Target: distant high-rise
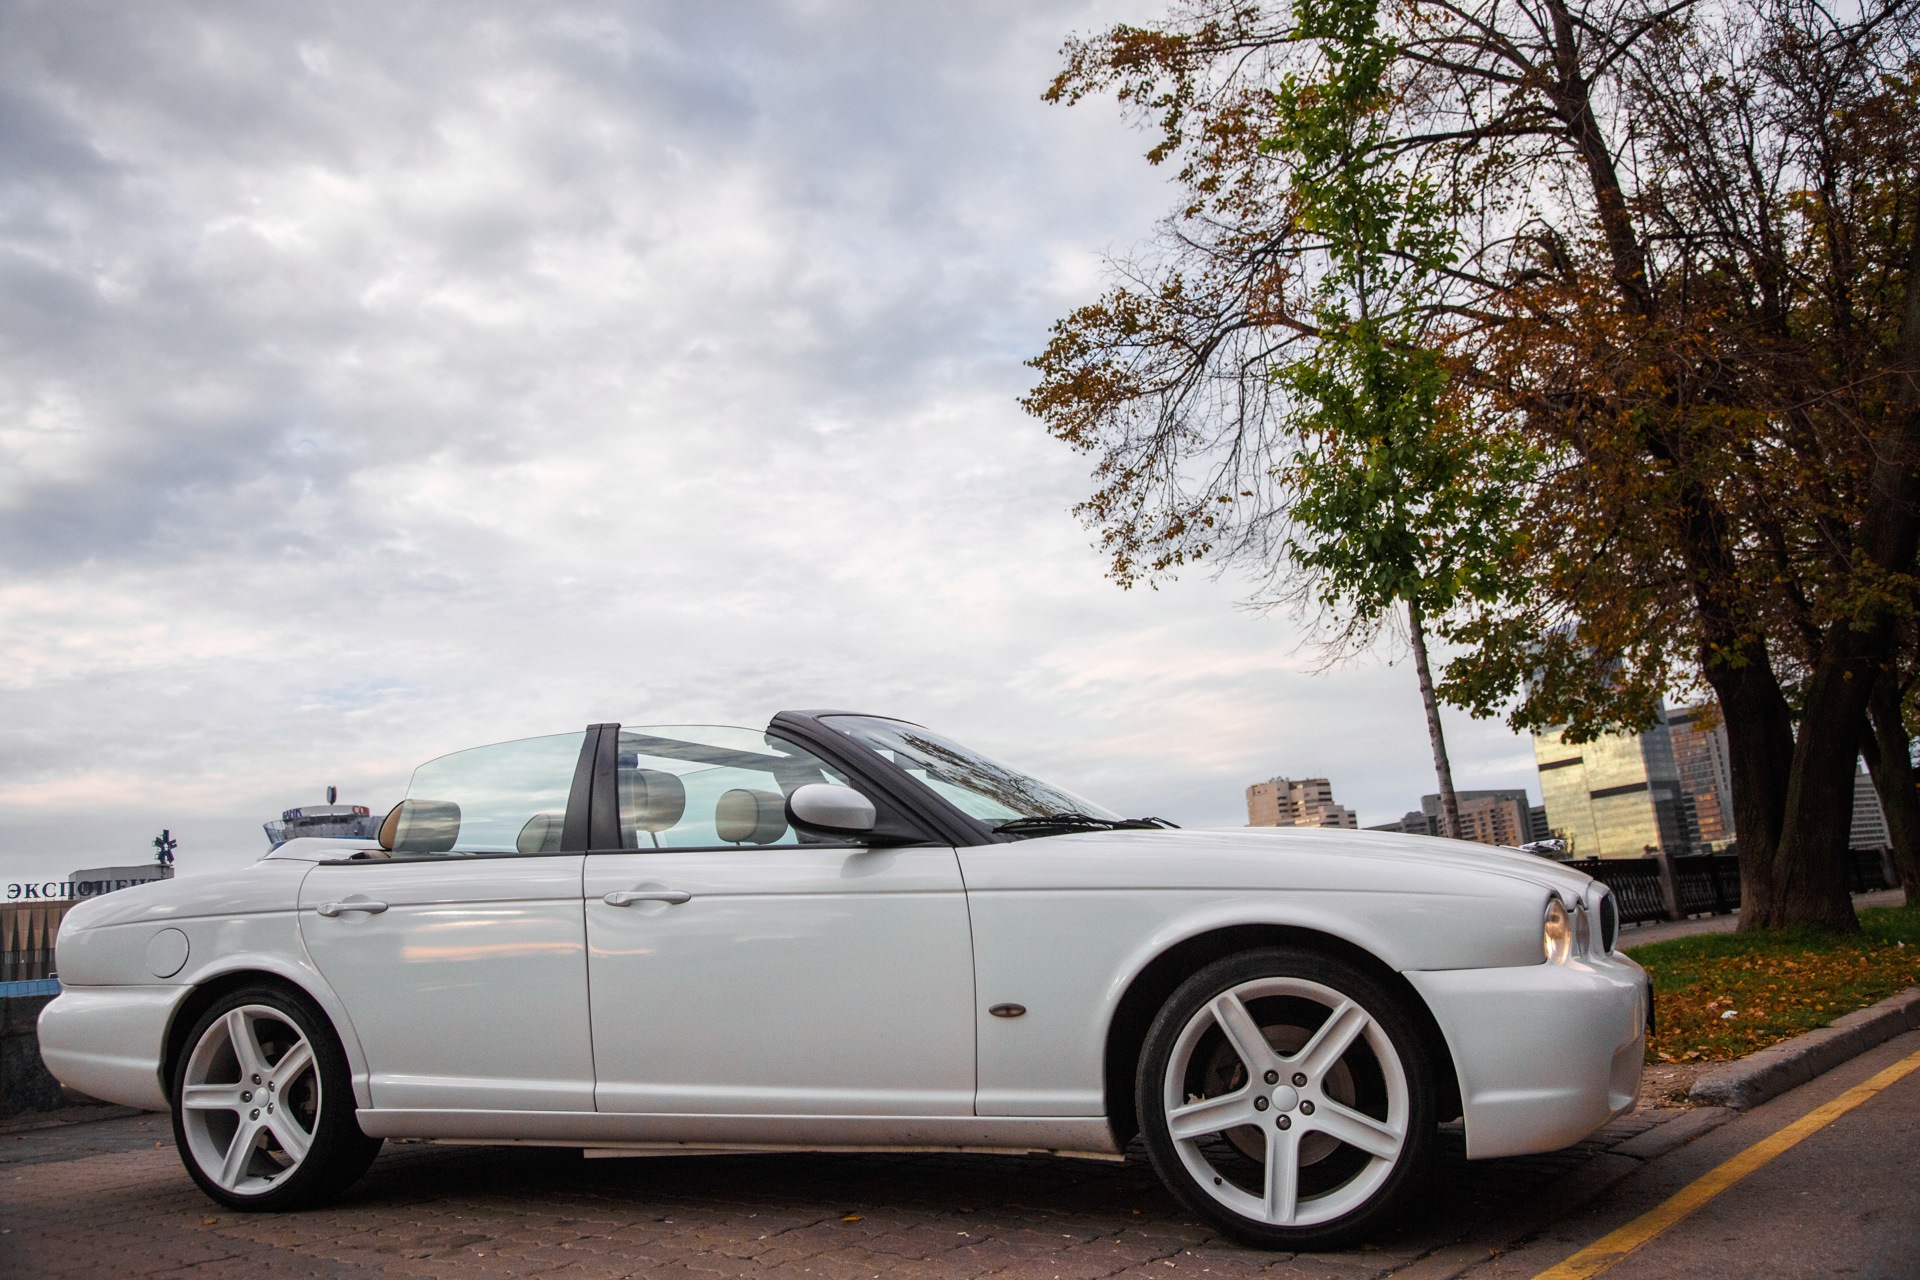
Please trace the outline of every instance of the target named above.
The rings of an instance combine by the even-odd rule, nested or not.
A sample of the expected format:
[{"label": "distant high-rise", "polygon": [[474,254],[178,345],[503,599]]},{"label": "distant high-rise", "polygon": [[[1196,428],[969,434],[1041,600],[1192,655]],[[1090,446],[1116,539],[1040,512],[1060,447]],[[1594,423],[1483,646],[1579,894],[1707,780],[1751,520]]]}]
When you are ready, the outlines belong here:
[{"label": "distant high-rise", "polygon": [[1459,794],[1457,798],[1461,826],[1460,837],[1489,845],[1516,846],[1527,842],[1531,837],[1528,800],[1525,791],[1503,793]]},{"label": "distant high-rise", "polygon": [[1437,823],[1435,818],[1424,812],[1416,810],[1406,812],[1400,820],[1368,827],[1372,831],[1383,831],[1432,836],[1437,834]]},{"label": "distant high-rise", "polygon": [[[1691,803],[1699,841],[1715,851],[1725,849],[1735,838],[1728,742],[1724,724],[1710,703],[1677,709],[1669,718],[1669,734],[1681,791]],[[1703,727],[1704,722],[1712,720],[1712,728]]]},{"label": "distant high-rise", "polygon": [[[1456,791],[1456,796],[1462,827],[1460,838],[1486,844],[1516,846],[1545,835],[1534,835],[1533,808],[1524,789]],[[1436,794],[1423,795],[1421,811],[1408,811],[1400,821],[1373,826],[1367,829],[1433,835],[1440,833],[1441,798]]]},{"label": "distant high-rise", "polygon": [[1680,781],[1664,709],[1659,723],[1644,733],[1608,735],[1584,744],[1567,744],[1559,731],[1534,735],[1534,743],[1549,826],[1567,842],[1571,857],[1631,857],[1653,852],[1688,853],[1698,840]]},{"label": "distant high-rise", "polygon": [[1890,835],[1881,803],[1870,776],[1863,767],[1856,772],[1854,783],[1854,794],[1849,843],[1851,849],[1878,849],[1891,847]]},{"label": "distant high-rise", "polygon": [[1292,779],[1278,777],[1254,784],[1246,790],[1250,826],[1295,826],[1357,829],[1357,819],[1353,810],[1334,802],[1329,779],[1324,778]]}]

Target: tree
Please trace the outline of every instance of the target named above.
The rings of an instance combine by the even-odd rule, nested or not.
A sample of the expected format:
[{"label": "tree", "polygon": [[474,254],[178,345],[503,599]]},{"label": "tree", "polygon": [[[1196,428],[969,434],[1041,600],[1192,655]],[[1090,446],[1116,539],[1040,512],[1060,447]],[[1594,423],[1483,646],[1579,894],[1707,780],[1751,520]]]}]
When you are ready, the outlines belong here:
[{"label": "tree", "polygon": [[[1729,731],[1748,927],[1794,922],[1852,927],[1843,871],[1850,779],[1870,693],[1911,593],[1920,477],[1920,244],[1912,173],[1914,4],[1888,0],[1844,18],[1798,0],[1707,3],[1401,0],[1381,8],[1387,120],[1372,152],[1428,184],[1460,250],[1416,311],[1484,439],[1526,438],[1545,460],[1525,524],[1525,592],[1469,600],[1445,633],[1469,646],[1441,687],[1479,715],[1509,708],[1515,728],[1564,724],[1573,738],[1649,723],[1662,689],[1691,677],[1712,686]],[[1285,153],[1261,148],[1282,126],[1279,88],[1323,56],[1306,8],[1276,13],[1257,3],[1193,0],[1160,24],[1073,42],[1049,96],[1066,102],[1108,88],[1160,133],[1149,160],[1179,159],[1189,202],[1162,229],[1157,260],[1126,267],[1121,287],[1059,325],[1030,404],[1056,434],[1101,456],[1088,504],[1121,575],[1251,550],[1287,518],[1286,491],[1260,474],[1286,430],[1286,403],[1268,381],[1319,335],[1312,264],[1323,249],[1299,208]]]},{"label": "tree", "polygon": [[1262,150],[1287,162],[1298,220],[1323,246],[1324,263],[1311,295],[1315,339],[1296,360],[1277,364],[1270,375],[1287,394],[1283,419],[1295,445],[1281,488],[1289,504],[1283,556],[1298,571],[1298,590],[1342,622],[1343,641],[1370,641],[1388,611],[1403,606],[1439,787],[1442,834],[1458,839],[1462,829],[1427,646],[1429,617],[1444,618],[1466,598],[1498,599],[1511,581],[1504,571],[1514,561],[1521,505],[1537,459],[1522,443],[1479,433],[1430,338],[1437,274],[1454,264],[1452,239],[1429,183],[1395,164],[1387,151],[1390,99],[1384,77],[1397,51],[1379,33],[1375,0],[1302,0],[1296,7],[1298,37],[1320,41],[1324,63],[1317,79],[1288,78],[1275,93],[1275,125]]},{"label": "tree", "polygon": [[[1404,169],[1383,146],[1391,103],[1383,77],[1397,50],[1379,36],[1375,0],[1300,0],[1298,38],[1318,46],[1312,75],[1288,77],[1274,92],[1269,130],[1257,138],[1258,151],[1285,164],[1289,179],[1280,199],[1311,244],[1299,255],[1306,300],[1296,334],[1261,365],[1259,395],[1271,407],[1265,448],[1231,456],[1196,496],[1182,490],[1182,464],[1214,447],[1163,419],[1142,432],[1139,456],[1102,464],[1121,479],[1081,509],[1106,523],[1115,576],[1125,584],[1210,555],[1252,562],[1283,600],[1318,607],[1335,622],[1329,649],[1347,653],[1372,643],[1390,616],[1403,609],[1434,757],[1444,835],[1458,836],[1461,826],[1428,652],[1429,618],[1443,617],[1469,596],[1492,597],[1508,586],[1526,485],[1537,456],[1522,443],[1479,432],[1430,337],[1436,276],[1453,264],[1451,236],[1428,183]],[[1079,416],[1089,365],[1139,329],[1135,298],[1120,295],[1111,311],[1084,310],[1033,363],[1046,377],[1026,405],[1071,444],[1096,447]],[[1160,475],[1161,507],[1141,539],[1140,474]],[[1183,292],[1176,282],[1159,294],[1163,318],[1178,312]],[[1128,503],[1126,518],[1114,520],[1110,500]]]}]

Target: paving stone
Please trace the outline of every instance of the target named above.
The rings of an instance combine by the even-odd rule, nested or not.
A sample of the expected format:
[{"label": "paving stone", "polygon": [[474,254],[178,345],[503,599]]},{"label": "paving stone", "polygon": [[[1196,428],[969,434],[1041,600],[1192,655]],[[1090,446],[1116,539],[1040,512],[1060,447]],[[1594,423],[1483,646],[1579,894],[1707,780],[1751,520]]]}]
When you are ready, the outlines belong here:
[{"label": "paving stone", "polygon": [[1660,1129],[1685,1112],[1626,1116],[1566,1153],[1469,1164],[1457,1129],[1442,1132],[1437,1161],[1402,1220],[1362,1249],[1296,1258],[1241,1248],[1168,1196],[1145,1163],[964,1155],[789,1155],[592,1161],[547,1149],[391,1143],[368,1175],[333,1206],[294,1215],[231,1214],[205,1201],[180,1166],[165,1117],[139,1116],[0,1136],[0,1273],[8,1277],[130,1275],[358,1280],[362,1277],[541,1277],[556,1280],[623,1280],[627,1276],[886,1277],[1047,1277],[1082,1280],[1159,1275],[1371,1278],[1460,1239],[1568,1180],[1673,1145]]}]

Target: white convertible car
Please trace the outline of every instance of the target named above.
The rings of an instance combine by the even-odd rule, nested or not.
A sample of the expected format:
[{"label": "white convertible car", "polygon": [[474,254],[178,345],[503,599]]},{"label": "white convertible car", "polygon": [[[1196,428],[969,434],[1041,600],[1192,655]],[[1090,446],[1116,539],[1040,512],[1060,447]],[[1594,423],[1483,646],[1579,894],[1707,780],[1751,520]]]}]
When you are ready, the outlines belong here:
[{"label": "white convertible car", "polygon": [[212,1199],[235,1209],[294,1209],[338,1192],[366,1169],[384,1137],[558,1145],[623,1156],[783,1150],[985,1150],[1116,1157],[1138,1136],[1166,1184],[1196,1210],[1249,1243],[1298,1248],[1330,1245],[1373,1229],[1411,1185],[1441,1123],[1463,1116],[1469,1158],[1540,1152],[1568,1145],[1634,1105],[1652,1007],[1645,973],[1614,949],[1617,916],[1602,884],[1533,856],[1441,839],[1314,829],[1181,830],[1156,819],[1125,819],[905,721],[836,712],[784,712],[761,729],[608,725],[460,751],[421,765],[375,842],[293,839],[241,873],[161,882],[78,904],[57,939],[61,993],[39,1020],[44,1061],[72,1089],[117,1103],[170,1111],[185,1168]]}]

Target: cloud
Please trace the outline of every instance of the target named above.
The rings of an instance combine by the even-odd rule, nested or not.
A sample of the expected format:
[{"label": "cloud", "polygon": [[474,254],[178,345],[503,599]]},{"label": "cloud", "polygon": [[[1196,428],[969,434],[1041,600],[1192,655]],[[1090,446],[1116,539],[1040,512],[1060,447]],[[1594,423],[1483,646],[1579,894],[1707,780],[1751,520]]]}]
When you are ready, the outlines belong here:
[{"label": "cloud", "polygon": [[[1240,586],[1197,580],[1157,593],[1116,591],[1068,510],[1086,489],[1086,466],[1016,408],[1049,323],[1098,288],[1101,252],[1143,237],[1171,195],[1109,103],[1050,109],[1038,101],[1063,38],[1158,6],[1066,1],[955,6],[877,3],[164,5],[0,3],[0,871],[139,858],[154,829],[175,829],[184,868],[230,865],[265,848],[258,824],[336,782],[351,801],[391,803],[414,763],[449,749],[600,720],[753,722],[784,706],[845,705],[917,717],[1116,806],[1192,821],[1243,822],[1241,788],[1274,772],[1323,773],[1372,819],[1392,817],[1432,784],[1418,708],[1404,667],[1311,675],[1286,624],[1234,610]],[[1532,772],[1525,747],[1497,728],[1462,727],[1461,785],[1509,784]]]}]

